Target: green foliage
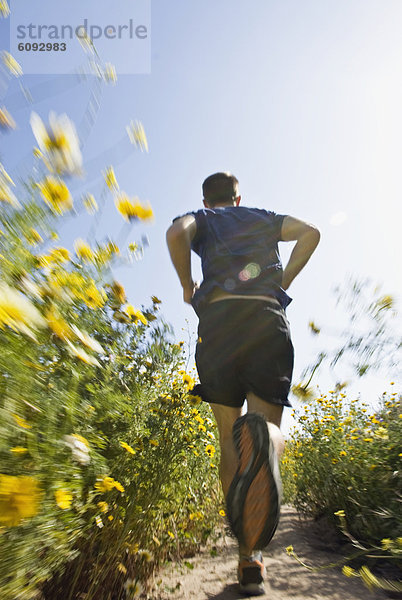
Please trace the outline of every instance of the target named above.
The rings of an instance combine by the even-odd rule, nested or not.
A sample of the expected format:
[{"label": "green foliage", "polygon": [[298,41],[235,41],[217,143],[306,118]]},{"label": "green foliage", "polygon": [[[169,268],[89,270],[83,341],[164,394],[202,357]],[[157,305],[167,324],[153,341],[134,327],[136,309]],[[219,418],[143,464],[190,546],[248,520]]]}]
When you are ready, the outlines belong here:
[{"label": "green foliage", "polygon": [[0,214],[0,460],[0,587],[2,600],[30,600],[38,597],[71,599],[124,598],[127,585],[146,584],[152,572],[168,557],[188,555],[204,543],[218,519],[222,501],[215,458],[215,427],[209,407],[190,395],[193,379],[185,371],[182,344],[172,343],[170,328],[158,317],[159,299],[153,298],[150,307],[138,309],[127,303],[123,287],[111,278],[111,268],[120,251],[112,242],[92,248],[80,242],[74,254],[52,244],[58,217],[41,203],[34,185],[27,187],[31,196],[19,212],[8,205]]},{"label": "green foliage", "polygon": [[[401,503],[401,449],[402,445],[401,406],[396,393],[384,394],[377,412],[370,415],[368,407],[359,400],[347,400],[346,394],[334,392],[306,403],[296,416],[298,425],[288,442],[282,461],[282,469],[286,501],[292,501],[298,510],[315,518],[324,517],[347,536],[360,553],[370,558],[374,553],[377,559],[400,560],[400,552],[390,552],[400,545],[402,536]],[[366,576],[370,571],[365,564],[360,577]]]}]

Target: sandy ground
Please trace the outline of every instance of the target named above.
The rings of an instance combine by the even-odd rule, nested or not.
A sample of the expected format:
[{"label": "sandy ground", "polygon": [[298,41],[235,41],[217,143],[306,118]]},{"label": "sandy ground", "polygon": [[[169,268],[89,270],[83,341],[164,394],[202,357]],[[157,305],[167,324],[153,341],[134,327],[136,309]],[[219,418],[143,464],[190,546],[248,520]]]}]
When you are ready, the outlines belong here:
[{"label": "sandy ground", "polygon": [[[301,521],[293,508],[284,506],[279,528],[274,538],[264,554],[264,561],[267,569],[266,594],[259,597],[274,600],[382,600],[390,597],[381,591],[371,592],[356,578],[346,578],[339,568],[326,569],[318,572],[312,572],[303,567],[293,558],[286,554],[285,548],[292,545],[296,553],[305,563],[317,566],[334,562],[342,556],[328,549],[328,537],[322,535],[309,520]],[[199,555],[185,561],[193,566],[192,568],[183,564],[172,564],[164,568],[156,579],[155,588],[151,596],[153,600],[232,600],[246,597],[238,590],[237,579],[237,547],[234,539],[225,534],[216,545],[216,556],[211,556],[211,549],[206,549]]]}]

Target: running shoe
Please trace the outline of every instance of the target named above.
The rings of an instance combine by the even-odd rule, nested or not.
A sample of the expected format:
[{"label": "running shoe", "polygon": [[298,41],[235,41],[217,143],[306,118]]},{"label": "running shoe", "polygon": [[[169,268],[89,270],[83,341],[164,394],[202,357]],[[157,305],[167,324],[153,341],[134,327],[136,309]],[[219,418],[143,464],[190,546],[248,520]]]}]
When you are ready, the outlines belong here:
[{"label": "running shoe", "polygon": [[260,550],[266,547],[272,538],[278,525],[281,499],[281,484],[278,461],[274,447],[269,435],[267,424],[263,416],[257,413],[248,413],[235,421],[233,428],[233,438],[239,461],[237,470],[229,489],[227,496],[227,513],[230,526],[240,545],[250,553],[254,550]]},{"label": "running shoe", "polygon": [[250,556],[240,556],[238,568],[238,578],[240,590],[242,592],[251,595],[261,595],[265,593],[264,581],[265,569],[261,552],[258,552]]}]

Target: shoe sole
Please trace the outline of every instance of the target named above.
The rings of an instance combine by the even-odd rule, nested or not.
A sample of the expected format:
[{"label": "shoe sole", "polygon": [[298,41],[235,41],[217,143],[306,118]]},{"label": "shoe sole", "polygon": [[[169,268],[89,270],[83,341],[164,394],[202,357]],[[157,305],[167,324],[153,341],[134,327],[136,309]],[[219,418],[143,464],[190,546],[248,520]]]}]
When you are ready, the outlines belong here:
[{"label": "shoe sole", "polygon": [[257,413],[249,413],[236,420],[233,429],[233,440],[238,455],[239,465],[228,492],[227,499],[227,510],[229,523],[234,534],[242,545],[250,551],[255,550],[261,550],[266,547],[274,535],[279,519],[281,486],[279,472],[274,450],[265,419]]}]

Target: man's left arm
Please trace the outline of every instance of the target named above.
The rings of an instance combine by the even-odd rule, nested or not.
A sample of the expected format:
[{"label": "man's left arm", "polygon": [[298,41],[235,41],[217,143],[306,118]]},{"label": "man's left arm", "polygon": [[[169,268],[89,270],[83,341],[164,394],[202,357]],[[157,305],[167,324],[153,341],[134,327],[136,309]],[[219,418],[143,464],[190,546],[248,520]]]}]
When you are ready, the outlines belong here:
[{"label": "man's left arm", "polygon": [[166,239],[171,259],[180,280],[183,290],[183,298],[184,302],[191,304],[191,300],[196,289],[196,285],[192,278],[191,267],[191,243],[197,231],[196,221],[193,215],[185,215],[174,222],[167,231],[166,235]]}]

